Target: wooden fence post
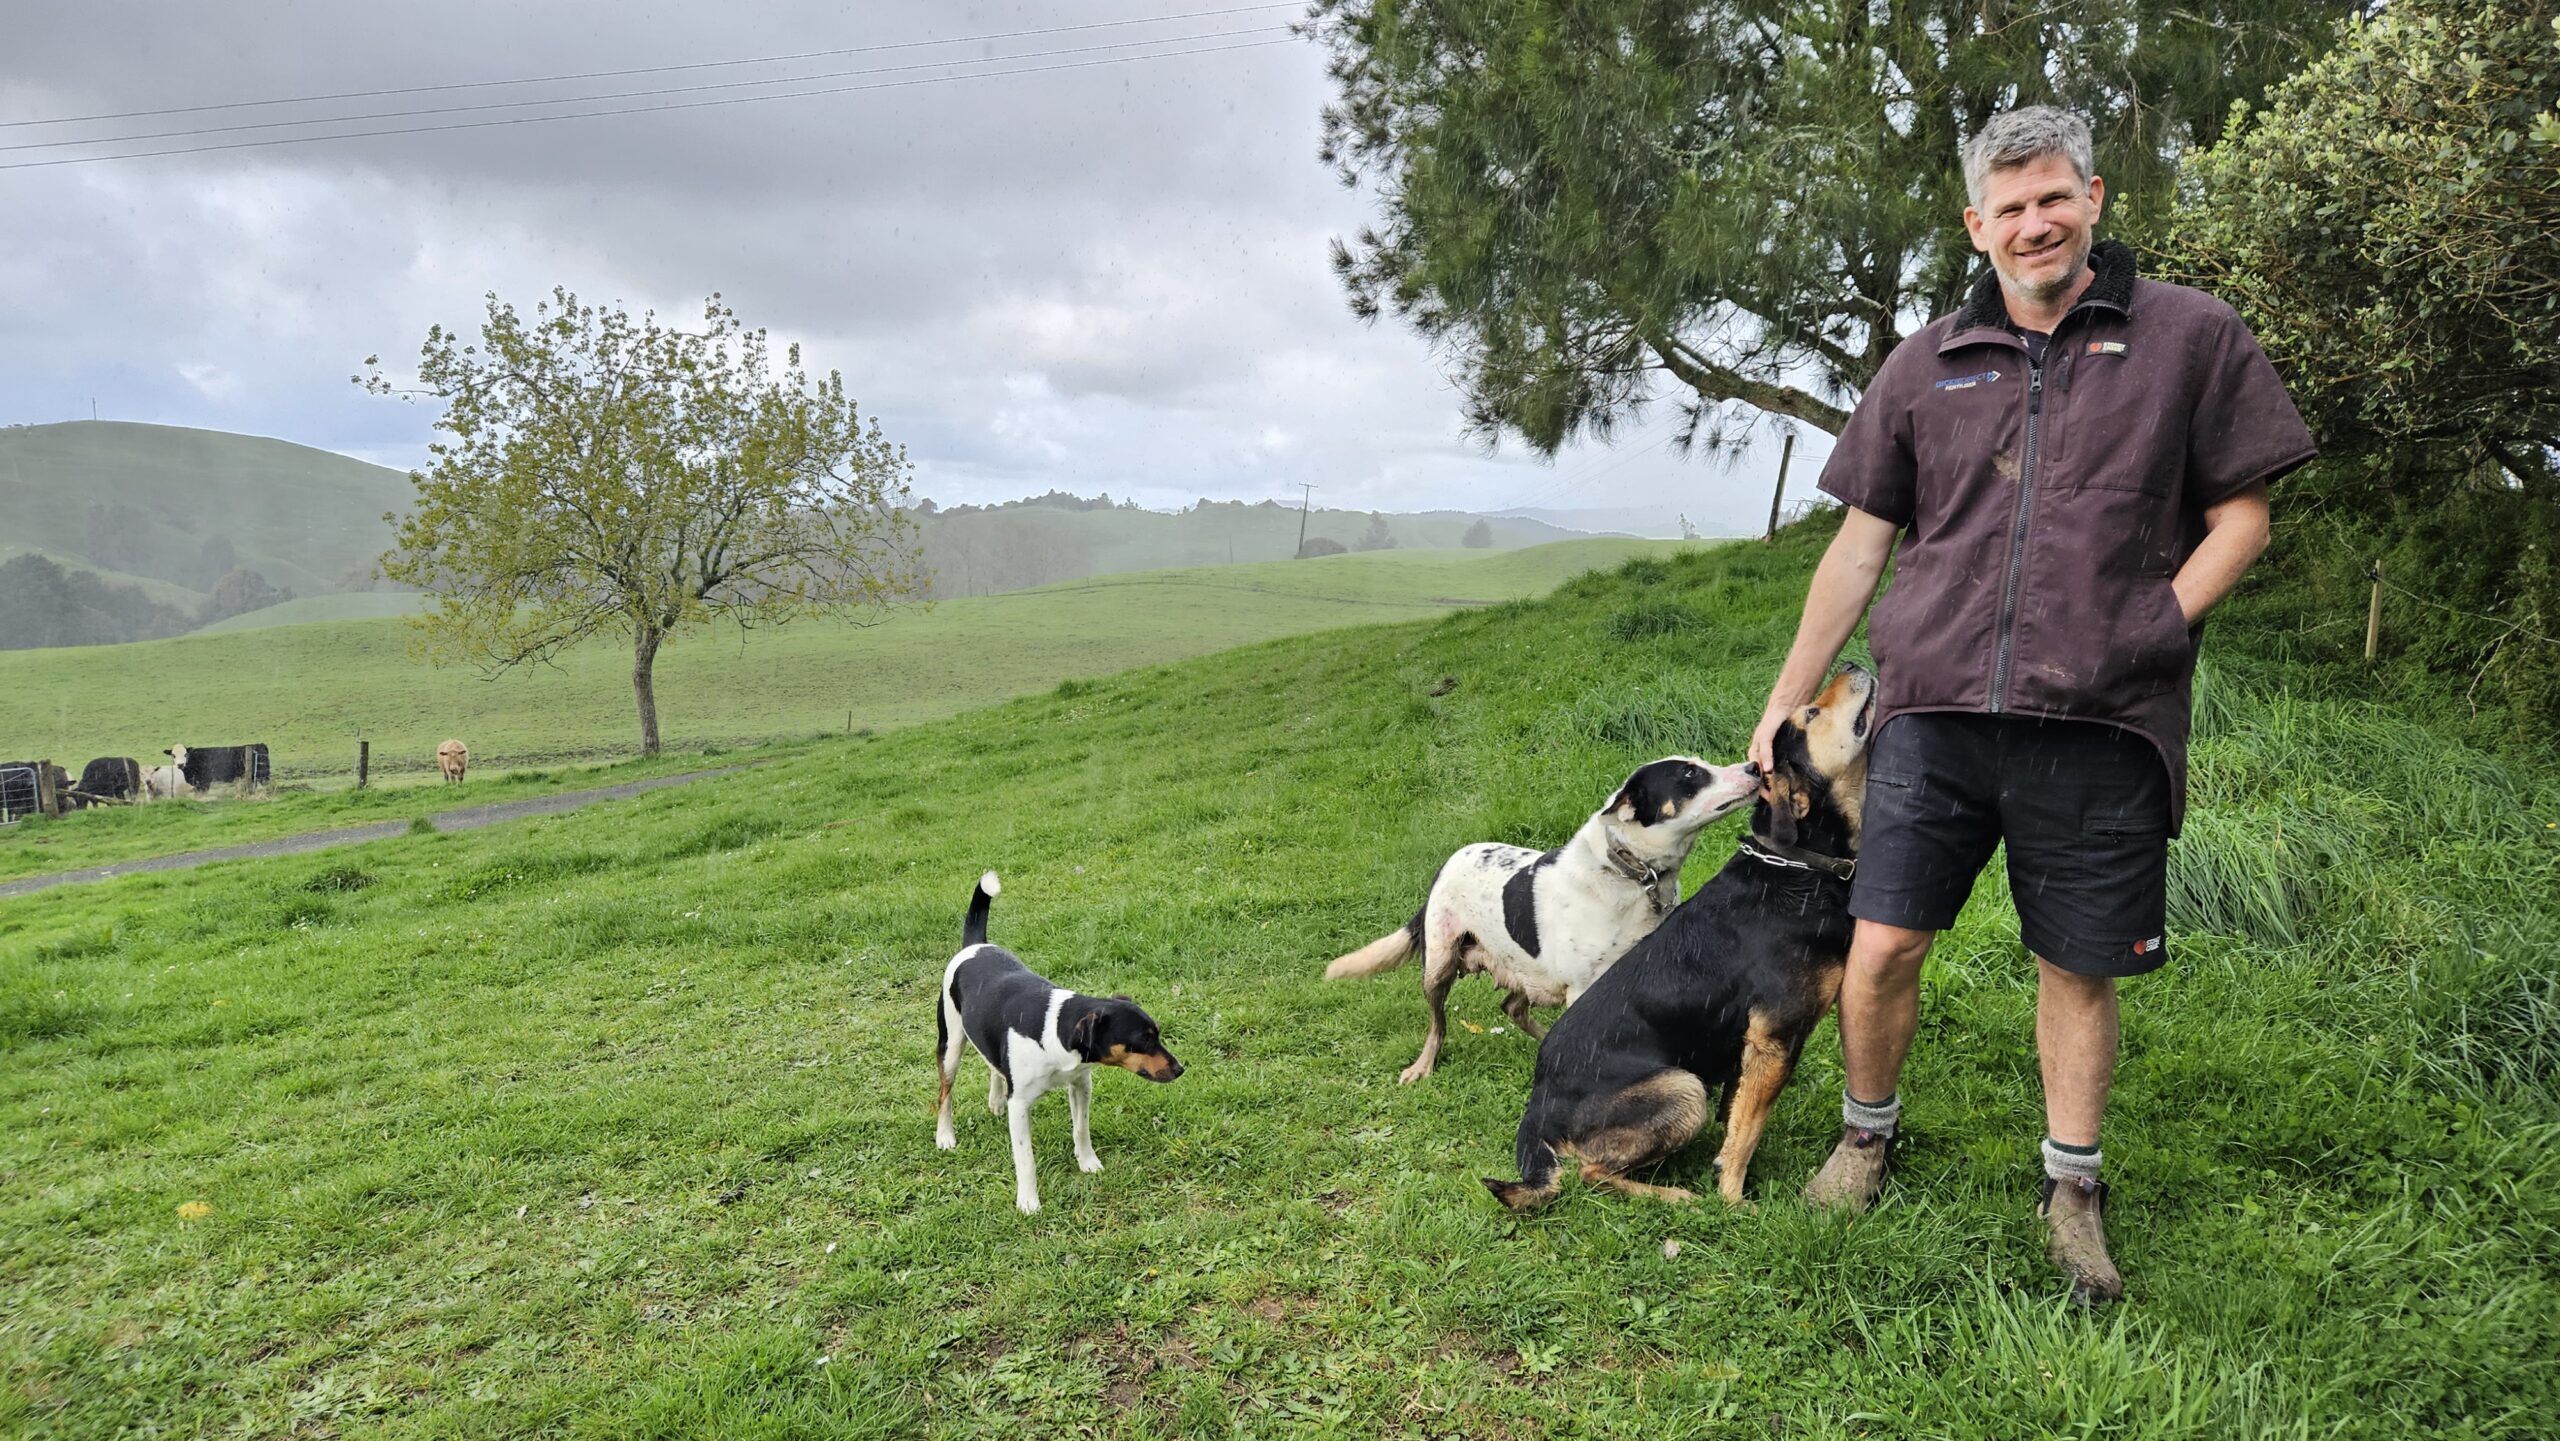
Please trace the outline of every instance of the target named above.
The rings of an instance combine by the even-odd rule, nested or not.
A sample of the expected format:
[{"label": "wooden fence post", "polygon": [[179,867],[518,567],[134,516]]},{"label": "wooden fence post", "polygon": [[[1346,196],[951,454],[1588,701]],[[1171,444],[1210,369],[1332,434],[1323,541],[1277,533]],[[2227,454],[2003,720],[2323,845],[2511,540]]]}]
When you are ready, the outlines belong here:
[{"label": "wooden fence post", "polygon": [[54,765],[48,758],[36,761],[37,810],[45,817],[59,819],[63,812],[63,799],[54,779]]},{"label": "wooden fence post", "polygon": [[2363,658],[2370,664],[2377,658],[2383,599],[2383,574],[2381,561],[2377,557],[2368,570],[2372,581],[2367,630]]},{"label": "wooden fence post", "polygon": [[356,783],[356,789],[361,790],[367,787],[369,776],[369,741],[360,740]]},{"label": "wooden fence post", "polygon": [[1796,435],[1791,429],[1785,434],[1781,463],[1773,496],[1767,531],[1764,535],[1764,542],[1773,540],[1775,530],[1779,522],[1786,480]]}]

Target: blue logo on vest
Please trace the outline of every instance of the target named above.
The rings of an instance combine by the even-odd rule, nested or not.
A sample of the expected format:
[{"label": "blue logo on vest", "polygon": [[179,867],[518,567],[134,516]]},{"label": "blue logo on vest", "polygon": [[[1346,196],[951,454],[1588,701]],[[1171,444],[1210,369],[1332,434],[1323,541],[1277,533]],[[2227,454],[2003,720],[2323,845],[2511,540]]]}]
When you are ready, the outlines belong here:
[{"label": "blue logo on vest", "polygon": [[1934,388],[1941,391],[1948,391],[1969,389],[1984,383],[1995,382],[2001,378],[2002,372],[1993,370],[1973,375],[1941,380],[1934,383]]}]

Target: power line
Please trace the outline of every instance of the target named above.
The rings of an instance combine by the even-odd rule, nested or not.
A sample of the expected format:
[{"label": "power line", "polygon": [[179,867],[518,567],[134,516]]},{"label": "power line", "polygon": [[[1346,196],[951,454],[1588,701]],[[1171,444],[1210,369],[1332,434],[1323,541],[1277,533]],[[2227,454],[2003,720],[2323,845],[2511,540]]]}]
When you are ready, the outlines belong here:
[{"label": "power line", "polygon": [[813,73],[805,75],[548,98],[538,98],[258,122],[110,136],[31,141],[0,145],[0,153],[19,151],[125,144],[140,141],[452,114],[801,84],[829,79],[943,69],[1233,37],[1284,32],[1286,28],[1266,25],[1180,36],[1168,36],[1041,51]]},{"label": "power line", "polygon": [[1056,26],[937,39],[887,43],[726,60],[693,62],[507,79],[434,84],[72,116],[0,122],[0,129],[39,125],[83,123],[258,107],[608,78],[775,63],[1020,38],[1203,19],[1278,9],[1299,9],[1298,0],[1274,2],[1166,15]]},{"label": "power line", "polygon": [[1055,64],[839,86],[781,94],[738,96],[656,105],[627,106],[597,110],[312,135],[278,137],[92,156],[68,157],[0,163],[0,171],[74,165],[352,139],[503,127],[589,118],[698,109],[1056,72],[1267,47],[1295,42],[1291,35],[1268,39]]}]

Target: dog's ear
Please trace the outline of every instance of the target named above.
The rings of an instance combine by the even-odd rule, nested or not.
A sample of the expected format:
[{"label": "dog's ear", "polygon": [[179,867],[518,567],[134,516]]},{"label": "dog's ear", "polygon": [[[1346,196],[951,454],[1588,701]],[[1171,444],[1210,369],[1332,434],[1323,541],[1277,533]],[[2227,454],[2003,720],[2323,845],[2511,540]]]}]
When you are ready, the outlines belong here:
[{"label": "dog's ear", "polygon": [[1797,844],[1801,829],[1800,823],[1809,813],[1809,801],[1800,784],[1791,778],[1782,776],[1772,780],[1769,786],[1771,800],[1764,805],[1769,815],[1769,837],[1775,843],[1791,846]]},{"label": "dog's ear", "polygon": [[1637,819],[1637,803],[1630,787],[1622,786],[1610,799],[1603,809],[1619,821],[1632,822]]},{"label": "dog's ear", "polygon": [[1071,1024],[1065,1039],[1068,1049],[1077,1054],[1089,1056],[1093,1053],[1093,1044],[1099,1011],[1095,1009],[1087,1009]]}]

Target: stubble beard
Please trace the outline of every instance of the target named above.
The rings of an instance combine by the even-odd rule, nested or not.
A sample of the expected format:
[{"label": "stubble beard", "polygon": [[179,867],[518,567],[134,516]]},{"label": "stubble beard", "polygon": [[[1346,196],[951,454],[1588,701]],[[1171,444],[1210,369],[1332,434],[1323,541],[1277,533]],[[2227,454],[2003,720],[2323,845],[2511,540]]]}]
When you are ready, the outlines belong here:
[{"label": "stubble beard", "polygon": [[2068,294],[2086,268],[2094,242],[2094,235],[2085,231],[2070,254],[2068,263],[2062,266],[2050,280],[2028,281],[1999,270],[2001,283],[2010,294],[2031,304],[2040,306],[2049,304]]}]

